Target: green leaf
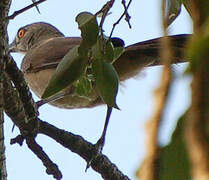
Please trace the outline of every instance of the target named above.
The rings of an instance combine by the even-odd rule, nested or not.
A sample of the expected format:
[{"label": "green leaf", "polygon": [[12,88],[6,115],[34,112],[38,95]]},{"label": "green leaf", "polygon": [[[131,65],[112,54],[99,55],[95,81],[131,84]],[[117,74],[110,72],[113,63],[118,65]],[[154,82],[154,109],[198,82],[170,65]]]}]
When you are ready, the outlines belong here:
[{"label": "green leaf", "polygon": [[200,61],[208,61],[209,53],[209,18],[202,27],[200,32],[193,35],[189,43],[188,42],[188,46],[186,49],[186,58],[191,61],[190,62],[189,66],[187,70],[187,72],[192,71],[194,72],[197,68],[197,67],[201,65],[203,63]]},{"label": "green leaf", "polygon": [[113,62],[112,63],[118,59],[123,53],[125,51],[124,47],[115,47],[114,50],[114,55]]},{"label": "green leaf", "polygon": [[75,92],[78,96],[87,98],[88,100],[88,96],[92,89],[92,85],[91,80],[90,80],[85,76],[82,77],[78,80],[77,81],[75,84],[74,82]]},{"label": "green leaf", "polygon": [[102,40],[101,38],[98,38],[97,43],[93,46],[92,51],[92,70],[93,74],[96,84],[96,86],[100,94],[100,96],[105,103],[110,107],[113,107],[119,109],[116,103],[116,98],[118,91],[119,81],[117,73],[112,64],[109,63],[105,61],[105,56],[103,51]]},{"label": "green leaf", "polygon": [[80,78],[84,71],[87,65],[88,59],[88,57],[82,56],[78,54],[78,50],[79,46],[76,46],[67,53],[59,64],[56,70],[53,74],[46,89],[45,90],[42,96],[42,98],[46,98],[53,95],[58,92],[62,90],[73,83],[76,80]]},{"label": "green leaf", "polygon": [[182,0],[163,0],[164,5],[165,9],[165,14],[167,21],[167,26],[168,26],[177,18],[181,11]]},{"label": "green leaf", "polygon": [[179,119],[179,120],[176,128],[172,136],[171,143],[166,146],[160,149],[159,154],[159,179],[162,180],[184,180],[191,179],[190,174],[190,164],[184,138],[184,128],[185,124],[184,123],[185,119],[185,115]]},{"label": "green leaf", "polygon": [[[209,16],[209,8],[208,10],[209,5],[209,1],[207,0],[202,0],[200,1],[195,1],[195,7],[198,8],[199,23],[201,24],[205,22]],[[197,10],[194,11],[194,6],[191,2],[191,1],[186,0],[182,0],[182,2],[185,8],[189,14],[193,21],[194,20],[195,20],[196,17],[197,19]]]},{"label": "green leaf", "polygon": [[81,31],[82,43],[86,48],[90,48],[92,46],[96,43],[99,32],[99,29],[97,21],[95,16],[88,12],[82,12],[76,17],[76,21],[78,24]]},{"label": "green leaf", "polygon": [[116,103],[116,98],[118,91],[119,80],[118,79],[117,73],[112,65],[112,64],[109,63],[101,59],[94,59],[92,63],[92,67],[93,73],[96,83],[96,87],[98,88],[100,95],[103,100],[108,106],[113,107],[119,109]]},{"label": "green leaf", "polygon": [[103,40],[107,42],[103,43],[105,44],[104,47],[105,45],[104,50],[104,58],[106,62],[112,63],[114,59],[114,48],[110,40],[105,40],[107,39]]}]

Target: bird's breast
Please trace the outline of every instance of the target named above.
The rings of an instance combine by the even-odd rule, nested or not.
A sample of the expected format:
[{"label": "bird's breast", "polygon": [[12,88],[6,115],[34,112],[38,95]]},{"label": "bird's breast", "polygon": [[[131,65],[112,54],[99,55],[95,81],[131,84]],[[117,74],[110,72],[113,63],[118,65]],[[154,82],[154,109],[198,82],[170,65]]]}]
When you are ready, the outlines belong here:
[{"label": "bird's breast", "polygon": [[[81,97],[73,93],[66,96],[55,101],[48,103],[56,107],[69,109],[82,108],[86,108],[93,107],[98,105],[103,104],[101,99],[98,94],[95,88],[93,88],[93,90],[89,93],[89,97],[87,98],[85,97]],[[32,91],[33,91],[40,99],[44,91],[47,86],[50,79],[55,69],[45,69],[47,70],[42,70],[37,72],[33,72],[27,73],[29,72],[24,73],[24,76],[27,83]],[[70,87],[67,87],[66,90],[69,90]]]}]

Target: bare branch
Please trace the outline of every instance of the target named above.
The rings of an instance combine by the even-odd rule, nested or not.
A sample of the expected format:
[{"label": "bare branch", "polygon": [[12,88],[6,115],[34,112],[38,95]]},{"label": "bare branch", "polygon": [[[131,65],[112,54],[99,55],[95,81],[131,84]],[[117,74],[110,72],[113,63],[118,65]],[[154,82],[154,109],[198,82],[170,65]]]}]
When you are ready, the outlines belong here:
[{"label": "bare branch", "polygon": [[58,166],[52,162],[48,156],[43,150],[41,146],[36,143],[35,138],[34,136],[28,136],[18,135],[18,136],[12,139],[11,139],[10,143],[11,145],[17,143],[18,143],[21,147],[25,139],[29,149],[41,160],[43,164],[46,168],[46,170],[47,174],[52,175],[55,179],[60,180],[62,178],[62,174],[58,168]]},{"label": "bare branch", "polygon": [[18,15],[32,8],[37,6],[39,4],[47,0],[40,0],[38,1],[33,3],[27,6],[26,7],[14,12],[14,13],[6,18],[8,19],[10,19],[8,20],[13,19]]},{"label": "bare branch", "polygon": [[[121,171],[112,163],[110,161],[106,156],[100,153],[98,154],[97,150],[96,150],[94,145],[88,142],[81,137],[82,136],[75,135],[71,133],[64,130],[59,129],[56,127],[46,122],[40,121],[40,125],[39,132],[50,137],[60,144],[73,152],[77,153],[79,155],[88,162],[92,160],[91,164],[91,167],[96,171],[101,174],[104,179],[107,180],[113,179],[116,180],[130,180],[127,176],[123,175]],[[92,157],[97,157],[93,159],[93,161]]]},{"label": "bare branch", "polygon": [[116,0],[111,0],[107,2],[101,9],[102,10],[100,10],[95,14],[96,16],[102,13],[102,18],[100,24],[101,32],[103,32],[102,29],[103,24],[107,15],[109,11],[112,7],[115,1]]},{"label": "bare branch", "polygon": [[3,127],[4,120],[3,111],[1,107],[0,109],[0,180],[6,180],[7,178],[6,163],[5,151],[4,136],[4,125]]},{"label": "bare branch", "polygon": [[[38,13],[40,14],[40,11],[37,4],[36,6],[35,6]],[[37,2],[35,1],[37,0],[32,0],[33,3]]]},{"label": "bare branch", "polygon": [[46,168],[46,170],[47,174],[52,175],[55,179],[60,180],[62,178],[62,174],[58,168],[58,166],[52,162],[48,156],[43,150],[41,146],[37,144],[34,138],[35,137],[26,137],[26,142],[30,150],[41,160],[43,164]]},{"label": "bare branch", "polygon": [[0,180],[6,180],[7,178],[6,164],[5,153],[4,135],[4,131],[3,122],[4,122],[3,109],[4,102],[3,97],[3,88],[4,74],[5,66],[3,58],[7,53],[7,45],[8,37],[6,31],[8,23],[7,19],[6,21],[5,19],[5,15],[7,15],[9,11],[9,9],[11,2],[10,0],[2,0],[0,4],[0,46]]},{"label": "bare branch", "polygon": [[9,76],[14,84],[17,90],[24,107],[27,117],[26,121],[28,121],[38,116],[39,113],[38,112],[36,104],[32,98],[32,95],[25,81],[23,74],[18,68],[15,62],[11,56],[8,56],[4,58],[4,60],[6,63],[6,71]]},{"label": "bare branch", "polygon": [[128,7],[129,7],[131,2],[133,1],[131,0],[130,0],[126,8],[126,1],[124,0],[122,0],[122,4],[124,7],[125,13],[125,17],[126,15],[125,19],[127,22],[129,26],[129,28],[131,28],[130,19],[131,17],[128,12]]},{"label": "bare branch", "polygon": [[100,10],[94,15],[96,16],[102,13],[102,16],[99,27],[100,27],[102,40],[102,42],[104,37],[103,32],[103,26],[105,19],[107,16],[109,11],[112,7],[115,1],[116,0],[111,0],[109,1],[103,6],[101,10]]},{"label": "bare branch", "polygon": [[[25,137],[26,141],[28,137],[35,137],[36,133],[41,133],[46,135],[57,141],[59,143],[70,150],[78,154],[82,157],[88,162],[93,158],[91,157],[96,157],[91,164],[92,168],[98,172],[102,175],[104,179],[127,180],[129,180],[127,176],[123,175],[121,171],[119,171],[117,167],[108,160],[105,156],[101,154],[97,154],[97,150],[96,150],[94,145],[86,141],[81,137],[57,128],[49,124],[39,120],[38,118],[35,118],[31,121],[27,122],[24,120],[25,116],[25,113],[23,109],[23,105],[19,98],[17,91],[13,88],[9,80],[5,76],[4,87],[4,96],[8,97],[4,104],[4,109],[7,114],[18,127],[22,135],[17,138],[13,140],[13,143],[17,142],[21,144]],[[33,151],[42,161],[46,156],[43,151],[35,151],[33,148]],[[39,149],[36,144],[34,149]],[[48,168],[48,164],[46,169],[52,169]],[[30,142],[32,141],[30,138]],[[38,129],[37,127],[38,124]],[[53,164],[55,163],[50,163]]]},{"label": "bare branch", "polygon": [[130,0],[127,6],[126,7],[125,2],[126,1],[122,0],[122,3],[124,7],[124,12],[123,13],[118,20],[114,23],[109,37],[111,38],[114,30],[117,24],[119,24],[121,20],[124,16],[126,16],[125,20],[128,22],[129,28],[131,28],[130,21],[130,17],[128,13],[128,9],[132,1],[133,0]]},{"label": "bare branch", "polygon": [[[2,64],[4,63],[0,63],[0,180],[5,180],[7,179],[6,162],[5,152],[4,135],[4,125],[3,127],[4,122],[3,105],[3,75],[2,77],[3,73],[3,68]],[[2,62],[1,60],[0,62]]]},{"label": "bare branch", "polygon": [[[0,180],[5,180],[7,179],[6,162],[5,152],[4,135],[4,125],[3,127],[4,122],[3,105],[3,77],[4,79],[3,75],[4,69],[3,71],[4,64],[2,60],[2,57],[0,57]],[[1,52],[0,54],[2,54]]]}]

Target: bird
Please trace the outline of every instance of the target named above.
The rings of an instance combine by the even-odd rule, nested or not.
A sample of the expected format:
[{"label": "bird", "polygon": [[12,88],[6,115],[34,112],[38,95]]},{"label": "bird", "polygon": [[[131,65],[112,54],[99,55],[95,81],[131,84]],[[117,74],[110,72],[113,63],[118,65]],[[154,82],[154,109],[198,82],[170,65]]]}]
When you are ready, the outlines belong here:
[{"label": "bird", "polygon": [[[19,28],[13,41],[9,46],[9,51],[22,53],[25,55],[21,63],[21,69],[24,75],[24,77],[31,90],[32,90],[40,99],[52,75],[55,71],[58,65],[67,52],[75,46],[80,44],[82,39],[79,37],[65,37],[64,34],[51,24],[43,22],[36,22]],[[161,44],[160,46],[161,37],[133,44],[125,47],[125,52],[112,64],[116,70],[120,81],[124,81],[137,75],[143,68],[148,66],[159,65],[161,64],[160,57]],[[63,90],[64,94],[61,98],[48,102],[52,105],[61,108],[69,109],[82,108],[91,108],[99,105],[104,104],[98,93],[96,88],[94,87],[87,98],[76,95],[72,85]],[[173,52],[172,63],[184,62],[183,56],[183,52],[186,42],[191,35],[189,34],[181,34],[177,35],[169,36]],[[111,39],[113,46],[123,46],[124,44],[123,40],[116,38]],[[103,130],[103,136],[105,134]]]},{"label": "bird", "polygon": [[[43,22],[37,22],[19,28],[16,36],[13,41],[9,46],[9,52],[19,52],[25,54],[25,55],[21,63],[21,69],[24,74],[25,80],[33,92],[34,92],[40,99],[48,83],[51,76],[66,53],[75,46],[81,43],[81,37],[67,37],[55,27],[50,24]],[[135,76],[145,67],[155,65],[160,65],[159,55],[159,51],[161,48],[160,42],[161,38],[155,38],[155,39],[144,41],[125,47],[125,52],[113,64],[118,74],[120,82]],[[83,97],[75,96],[72,91],[67,95],[55,101],[49,102],[52,105],[61,108],[69,109],[82,108],[89,108],[94,107],[103,103],[97,91],[93,90],[88,99]],[[183,50],[185,47],[185,41],[189,38],[190,34],[182,34],[170,36],[173,52],[174,50],[172,62],[175,63],[184,62],[183,55]],[[113,45],[118,43],[117,39],[113,38]],[[123,45],[123,43],[119,39],[119,44]]]}]

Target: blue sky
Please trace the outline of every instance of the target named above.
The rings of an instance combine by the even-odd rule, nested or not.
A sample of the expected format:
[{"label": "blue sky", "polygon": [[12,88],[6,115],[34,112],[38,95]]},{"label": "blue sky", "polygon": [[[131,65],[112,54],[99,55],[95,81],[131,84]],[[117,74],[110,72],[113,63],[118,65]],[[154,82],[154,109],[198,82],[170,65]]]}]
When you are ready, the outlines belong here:
[{"label": "blue sky", "polygon": [[[114,110],[110,122],[107,133],[106,142],[103,153],[109,157],[112,162],[116,164],[121,171],[132,179],[135,178],[135,171],[141,161],[146,150],[144,148],[146,134],[144,128],[145,123],[151,115],[153,111],[152,92],[159,82],[161,67],[151,67],[144,70],[136,77],[127,81],[121,85],[117,101],[121,111]],[[65,0],[61,1],[47,1],[39,6],[41,14],[38,14],[35,8],[28,11],[18,16],[13,20],[10,21],[8,29],[10,43],[21,26],[35,22],[42,21],[50,23],[54,25],[67,36],[79,36],[80,34],[75,18],[78,13],[82,11],[88,11],[94,13],[98,11],[106,1],[84,0],[70,1]],[[90,109],[66,110],[56,108],[49,105],[46,105],[40,108],[40,118],[58,127],[82,136],[87,140],[93,143],[97,141],[103,129],[106,107],[102,106]],[[160,0],[138,1],[134,0],[129,10],[131,17],[131,21],[132,29],[129,29],[127,24],[124,20],[117,26],[113,35],[124,39],[126,45],[158,37],[162,35],[160,15]],[[21,147],[9,144],[10,139],[14,137],[19,133],[17,127],[13,133],[11,131],[13,124],[7,117],[5,123],[5,135],[7,167],[9,180],[14,180],[18,179],[27,180],[35,180],[39,179],[52,180],[53,178],[45,173],[45,168],[40,161],[33,153],[28,150],[25,144]],[[75,179],[84,180],[99,180],[103,178],[97,173],[90,169],[85,173],[86,162],[77,155],[67,150],[46,136],[38,135],[37,140],[51,158],[59,167],[63,174],[63,180]],[[161,128],[160,137],[160,144],[164,145],[168,142],[177,119],[185,110],[188,106],[190,101],[190,94],[189,87],[190,77],[182,76],[187,64],[173,66],[176,76],[172,90],[172,94],[164,117],[164,122]],[[182,14],[169,28],[169,34],[192,33],[192,25],[189,17],[183,8]],[[121,1],[117,1],[111,12],[104,26],[105,34],[107,35],[111,32],[112,25],[117,19],[122,11]],[[31,3],[29,0],[22,0],[20,1],[13,1],[10,12],[10,14],[16,10],[20,9]],[[19,54],[12,54],[19,66],[23,55]]]}]

